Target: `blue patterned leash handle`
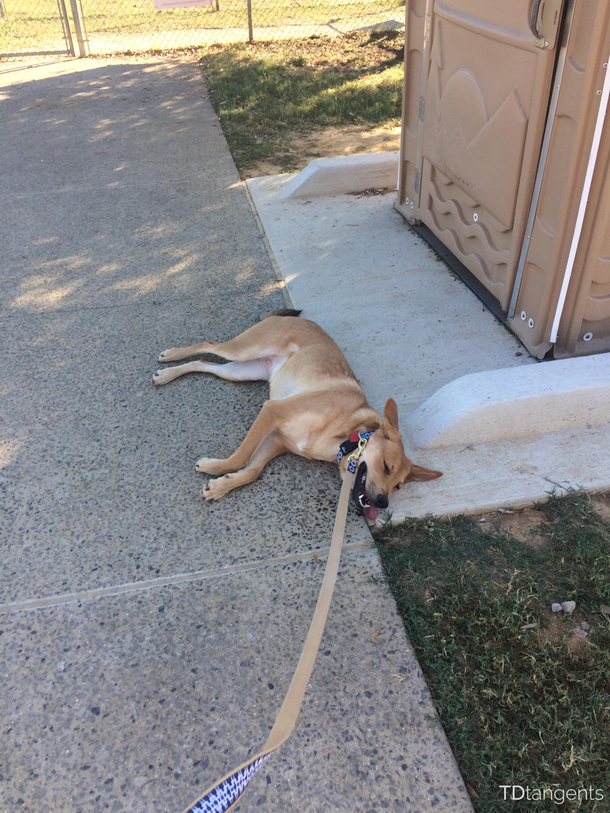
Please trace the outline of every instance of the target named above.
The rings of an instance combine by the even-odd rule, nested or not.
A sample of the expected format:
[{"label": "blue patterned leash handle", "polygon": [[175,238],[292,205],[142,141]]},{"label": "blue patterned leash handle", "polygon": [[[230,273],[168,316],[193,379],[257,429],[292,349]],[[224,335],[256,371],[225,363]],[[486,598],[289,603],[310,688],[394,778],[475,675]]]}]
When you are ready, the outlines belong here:
[{"label": "blue patterned leash handle", "polygon": [[324,629],[336,580],[344,535],[349,497],[354,478],[354,472],[346,471],[340,495],[326,569],[312,622],[295,672],[283,704],[263,749],[256,755],[209,788],[204,795],[186,809],[183,813],[223,813],[230,810],[243,793],[256,772],[272,753],[286,741],[293,731],[313,668]]}]

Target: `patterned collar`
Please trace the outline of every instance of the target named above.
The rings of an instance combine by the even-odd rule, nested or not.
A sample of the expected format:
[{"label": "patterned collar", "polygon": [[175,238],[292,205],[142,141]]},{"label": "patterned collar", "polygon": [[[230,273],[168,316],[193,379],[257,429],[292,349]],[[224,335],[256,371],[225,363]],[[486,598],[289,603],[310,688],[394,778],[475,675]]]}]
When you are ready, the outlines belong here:
[{"label": "patterned collar", "polygon": [[[346,455],[351,455],[360,446],[360,453],[373,433],[373,431],[367,432],[353,432],[348,439],[344,441],[340,444],[339,451],[337,455],[337,463],[340,463],[341,459]],[[349,461],[348,466],[348,472],[353,473],[356,471],[357,463],[360,454],[353,456]]]}]

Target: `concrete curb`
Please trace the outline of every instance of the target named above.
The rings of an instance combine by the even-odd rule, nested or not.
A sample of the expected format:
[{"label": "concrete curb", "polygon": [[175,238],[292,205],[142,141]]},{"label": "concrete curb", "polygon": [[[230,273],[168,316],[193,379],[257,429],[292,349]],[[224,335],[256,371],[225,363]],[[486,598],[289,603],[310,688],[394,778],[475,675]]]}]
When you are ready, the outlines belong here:
[{"label": "concrete curb", "polygon": [[306,197],[318,197],[353,193],[372,188],[396,188],[398,171],[398,151],[394,151],[318,159],[313,161],[284,186],[280,195],[282,200]]},{"label": "concrete curb", "polygon": [[576,358],[548,363],[473,373],[459,378],[441,388],[409,416],[406,428],[413,446],[420,448],[443,448],[493,442],[603,425],[610,422],[610,353]]}]

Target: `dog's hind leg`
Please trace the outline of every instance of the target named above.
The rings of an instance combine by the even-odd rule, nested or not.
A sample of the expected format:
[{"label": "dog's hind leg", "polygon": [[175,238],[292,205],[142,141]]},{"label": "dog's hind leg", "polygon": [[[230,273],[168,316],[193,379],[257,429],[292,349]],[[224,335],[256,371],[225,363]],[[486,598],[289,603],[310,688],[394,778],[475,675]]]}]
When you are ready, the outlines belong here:
[{"label": "dog's hind leg", "polygon": [[[180,360],[190,356],[208,353],[230,360],[251,360],[266,355],[264,348],[268,346],[269,342],[256,342],[256,329],[258,324],[233,339],[226,342],[209,341],[187,347],[169,349],[160,354],[159,361],[164,362]],[[254,331],[254,335],[250,335],[250,331]]]},{"label": "dog's hind leg", "polygon": [[187,347],[169,349],[160,354],[159,361],[164,362],[181,360],[189,356],[210,353],[232,361],[245,361],[283,353],[281,348],[285,346],[294,328],[290,328],[290,323],[298,320],[277,316],[271,316],[249,328],[245,331],[232,339],[225,342],[209,341]]},{"label": "dog's hind leg", "polygon": [[230,491],[251,482],[257,478],[269,461],[287,451],[285,443],[276,429],[272,429],[261,441],[245,467],[233,473],[228,473],[216,479],[210,480],[204,489],[203,496],[206,500],[218,500]]},{"label": "dog's hind leg", "polygon": [[211,373],[226,380],[233,381],[269,380],[271,367],[268,359],[254,359],[249,361],[239,362],[230,362],[226,364],[218,364],[200,361],[195,361],[173,367],[163,368],[153,375],[153,384],[158,385],[163,385],[185,374],[196,372]]}]

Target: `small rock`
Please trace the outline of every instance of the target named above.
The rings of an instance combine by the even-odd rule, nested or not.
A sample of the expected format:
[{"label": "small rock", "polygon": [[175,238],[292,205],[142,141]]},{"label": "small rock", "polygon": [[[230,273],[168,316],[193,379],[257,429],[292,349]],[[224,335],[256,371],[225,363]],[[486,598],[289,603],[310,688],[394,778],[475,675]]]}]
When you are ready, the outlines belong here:
[{"label": "small rock", "polygon": [[600,607],[601,612],[605,615],[609,615],[610,617],[610,606],[601,604]]},{"label": "small rock", "polygon": [[481,517],[480,519],[479,517],[479,523],[485,523],[487,521],[485,517]]},{"label": "small rock", "polygon": [[514,514],[514,511],[512,510],[500,508],[498,510],[499,513],[506,514]]},{"label": "small rock", "polygon": [[562,605],[558,603],[553,603],[551,608],[553,613],[557,613],[561,611],[562,609]]},{"label": "small rock", "polygon": [[571,615],[576,607],[576,603],[573,601],[565,601],[567,602],[563,602],[561,606],[564,612]]},{"label": "small rock", "polygon": [[584,639],[588,637],[588,632],[580,627],[576,627],[574,631],[574,634],[580,639]]},{"label": "small rock", "polygon": [[57,667],[58,671],[62,672],[65,670],[66,666],[66,662],[63,660],[57,664]]},{"label": "small rock", "polygon": [[579,623],[579,627],[584,630],[588,632],[590,631],[591,627],[589,623],[585,621],[582,621]]}]

